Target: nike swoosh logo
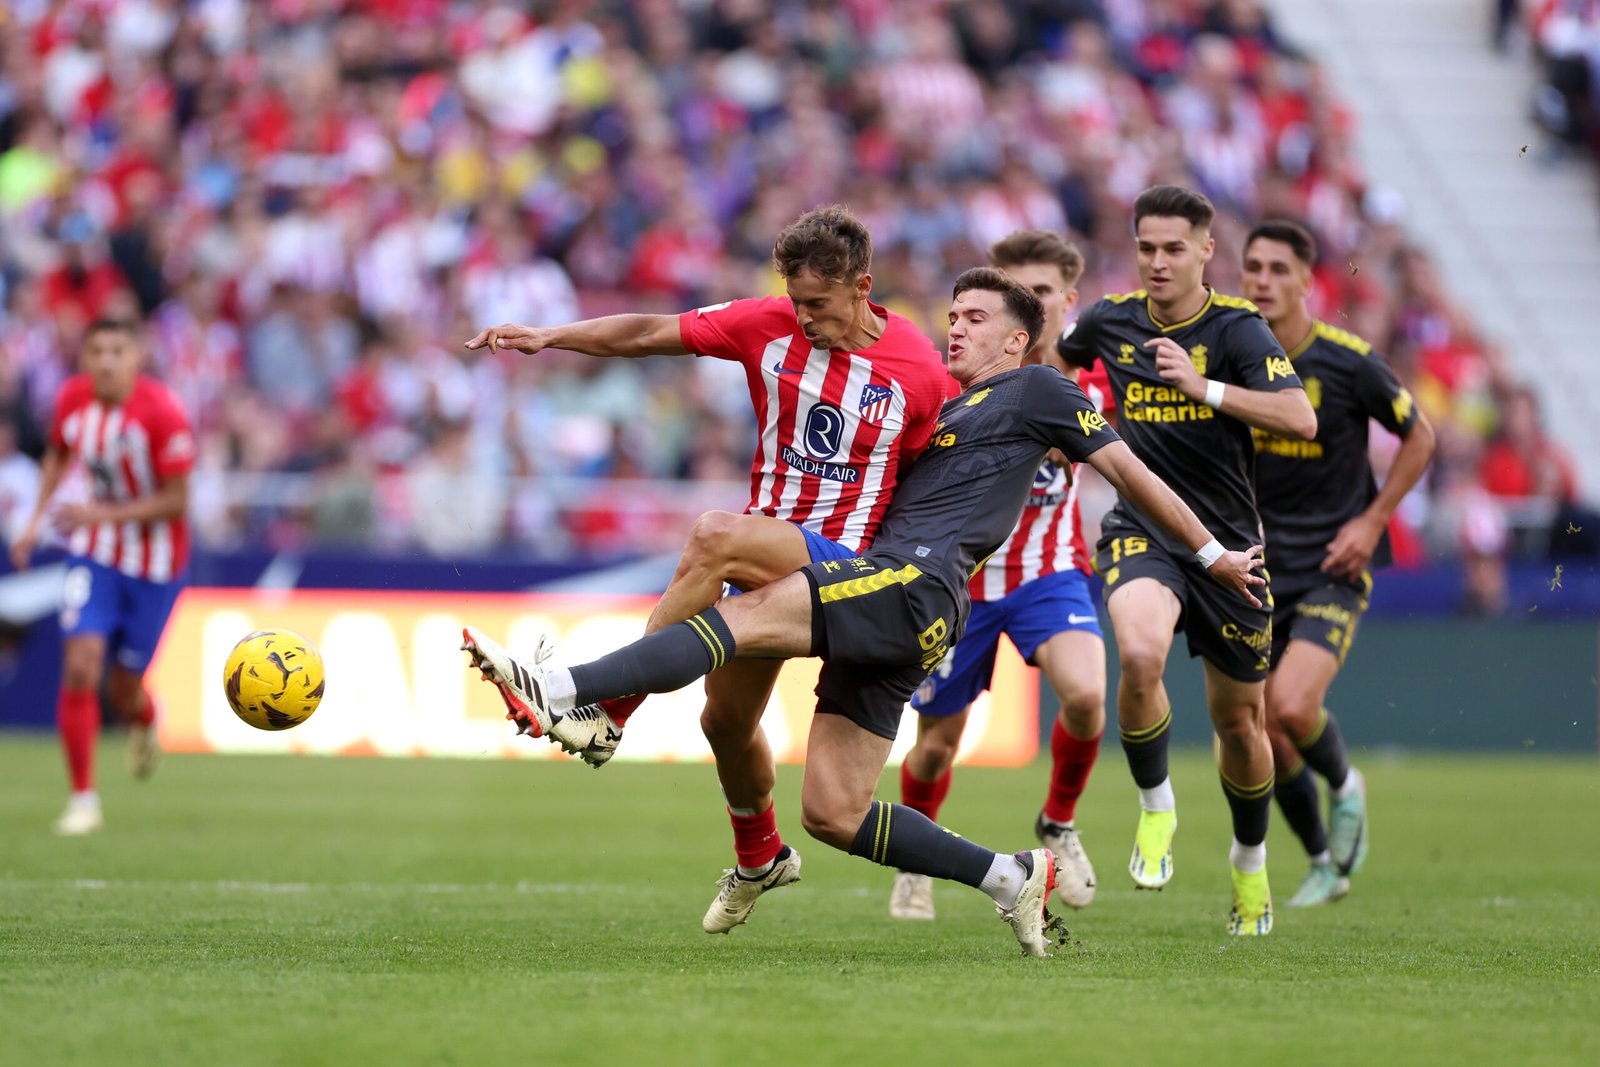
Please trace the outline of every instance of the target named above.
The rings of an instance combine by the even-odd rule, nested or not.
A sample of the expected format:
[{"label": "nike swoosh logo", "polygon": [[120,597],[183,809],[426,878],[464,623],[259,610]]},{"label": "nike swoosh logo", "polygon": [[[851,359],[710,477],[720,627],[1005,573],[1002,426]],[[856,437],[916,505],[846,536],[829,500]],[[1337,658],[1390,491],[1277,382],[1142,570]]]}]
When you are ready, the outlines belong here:
[{"label": "nike swoosh logo", "polygon": [[778,363],[771,368],[774,373],[778,375],[803,375],[804,371],[803,369],[788,368]]},{"label": "nike swoosh logo", "polygon": [[1095,615],[1078,615],[1069,613],[1068,618],[1069,623],[1075,625],[1098,621]]}]

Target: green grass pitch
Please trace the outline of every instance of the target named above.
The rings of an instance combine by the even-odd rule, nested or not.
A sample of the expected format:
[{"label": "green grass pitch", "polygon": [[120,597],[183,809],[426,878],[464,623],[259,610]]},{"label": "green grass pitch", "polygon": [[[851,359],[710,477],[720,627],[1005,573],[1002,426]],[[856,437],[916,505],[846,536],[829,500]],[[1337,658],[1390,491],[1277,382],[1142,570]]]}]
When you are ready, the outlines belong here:
[{"label": "green grass pitch", "polygon": [[[1349,900],[1312,913],[1283,909],[1303,870],[1297,844],[1275,823],[1269,861],[1279,906],[1276,931],[1264,941],[1227,938],[1226,807],[1206,755],[1184,752],[1173,768],[1181,815],[1174,884],[1160,894],[1134,893],[1124,870],[1136,805],[1117,749],[1108,746],[1078,818],[1102,885],[1094,907],[1069,916],[1072,941],[1051,960],[1025,960],[985,899],[965,887],[940,885],[936,923],[896,924],[885,913],[890,873],[807,841],[798,827],[798,768],[780,769],[780,825],[805,856],[805,881],[765,899],[748,926],[712,939],[698,925],[731,844],[709,766],[582,765],[172,756],[150,783],[129,782],[110,740],[102,751],[107,830],[90,840],[55,840],[47,829],[64,798],[59,755],[47,738],[0,736],[0,1064],[619,1063],[865,1063],[1030,1062],[1186,1064],[1600,1063],[1600,764],[1526,756],[1365,760],[1375,812],[1372,855]],[[1028,846],[1045,768],[959,771],[944,818],[956,831],[1004,849]]]}]

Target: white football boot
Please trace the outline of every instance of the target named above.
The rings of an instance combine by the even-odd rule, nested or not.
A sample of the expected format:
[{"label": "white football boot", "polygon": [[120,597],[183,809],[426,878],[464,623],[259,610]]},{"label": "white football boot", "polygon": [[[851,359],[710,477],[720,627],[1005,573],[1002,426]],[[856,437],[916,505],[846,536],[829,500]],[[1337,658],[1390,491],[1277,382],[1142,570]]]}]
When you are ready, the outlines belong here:
[{"label": "white football boot", "polygon": [[518,723],[518,731],[544,737],[597,768],[607,762],[615,752],[623,730],[597,705],[586,705],[561,714],[550,708],[544,673],[555,655],[554,639],[541,633],[529,665],[510,654],[507,650],[475,628],[465,627],[462,648],[467,651],[485,679],[496,685],[508,710],[507,718]]},{"label": "white football boot", "polygon": [[1038,840],[1057,857],[1060,879],[1057,894],[1060,900],[1074,909],[1086,908],[1094,899],[1096,885],[1094,869],[1083,847],[1079,834],[1074,828],[1047,820],[1041,813],[1035,827]]},{"label": "white football boot", "polygon": [[933,898],[933,879],[929,876],[903,871],[897,871],[893,885],[889,907],[889,912],[892,918],[904,920],[932,920],[936,917]]},{"label": "white football boot", "polygon": [[[152,720],[151,724],[132,723],[129,727],[126,755],[129,771],[136,779],[146,779],[152,775],[159,764],[162,752],[159,742],[156,720]],[[160,713],[159,706],[157,712],[158,717]]]},{"label": "white football boot", "polygon": [[63,813],[55,822],[53,826],[54,833],[61,836],[84,836],[100,830],[104,826],[100,800],[95,792],[72,794]]},{"label": "white football boot", "polygon": [[551,740],[561,745],[565,751],[578,756],[596,769],[606,763],[616,751],[622,735],[622,729],[599,705],[589,704],[556,716],[550,734]]},{"label": "white football boot", "polygon": [[468,651],[474,666],[479,669],[484,679],[497,687],[508,712],[507,718],[517,723],[519,733],[528,733],[535,737],[548,736],[554,724],[554,716],[549,706],[542,663],[553,655],[553,644],[547,635],[541,635],[530,667],[513,657],[507,650],[475,628],[464,627],[462,649]]},{"label": "white football boot", "polygon": [[1058,881],[1056,860],[1049,848],[1038,848],[1016,856],[1032,855],[1032,870],[1012,907],[1008,910],[995,905],[1000,918],[1011,926],[1024,954],[1033,957],[1048,957],[1051,944],[1049,933],[1062,929],[1060,921],[1051,915],[1047,909],[1048,900]]},{"label": "white football boot", "polygon": [[761,877],[752,879],[741,876],[736,868],[726,869],[717,884],[719,891],[703,918],[702,927],[706,933],[728,933],[735,927],[746,922],[763,893],[800,881],[801,855],[790,846],[785,846],[767,873]]}]

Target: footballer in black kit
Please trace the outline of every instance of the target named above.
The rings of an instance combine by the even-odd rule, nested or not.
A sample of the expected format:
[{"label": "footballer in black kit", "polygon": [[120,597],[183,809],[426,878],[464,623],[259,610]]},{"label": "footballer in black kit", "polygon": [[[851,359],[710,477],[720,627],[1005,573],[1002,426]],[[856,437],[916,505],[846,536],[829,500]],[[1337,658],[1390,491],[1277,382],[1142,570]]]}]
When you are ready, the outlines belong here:
[{"label": "footballer in black kit", "polygon": [[[1078,463],[1119,437],[1078,386],[1050,367],[1031,365],[999,373],[945,403],[933,439],[898,486],[877,538],[866,557],[815,562],[803,570],[815,589],[814,646],[825,660],[818,685],[819,709],[840,713],[880,737],[895,737],[905,702],[962,634],[970,611],[968,579],[1015,528],[1041,462],[1052,447]],[[1238,595],[1218,584],[1222,597]],[[1217,584],[1201,570],[1198,580]]]},{"label": "footballer in black kit", "polygon": [[[1183,347],[1200,376],[1263,393],[1302,388],[1302,382],[1263,318],[1247,300],[1210,291],[1198,314],[1169,326],[1154,319],[1146,291],[1107,296],[1092,306],[1058,342],[1058,352],[1067,362],[1087,369],[1102,362],[1119,410],[1119,431],[1135,454],[1178,494],[1228,549],[1240,550],[1263,540],[1254,482],[1255,446],[1251,427],[1187,396],[1157,372],[1155,354],[1145,343],[1164,335]],[[1272,540],[1266,540],[1268,588],[1259,594],[1265,606],[1256,609],[1210,580],[1188,552],[1120,497],[1103,521],[1094,563],[1109,592],[1121,582],[1140,577],[1154,577],[1177,594],[1182,602],[1181,629],[1186,633],[1191,656],[1202,656],[1231,678],[1246,682],[1263,680],[1268,672],[1276,556]]]},{"label": "footballer in black kit", "polygon": [[[1344,525],[1364,512],[1379,492],[1368,458],[1368,417],[1403,438],[1409,435],[1419,419],[1412,396],[1368,342],[1341,329],[1314,320],[1309,336],[1287,355],[1318,415],[1318,435],[1311,441],[1291,440],[1255,429],[1256,481],[1261,516],[1272,565],[1274,599],[1272,662],[1277,663],[1291,639],[1306,639],[1327,649],[1343,663],[1373,585],[1369,569],[1350,579],[1321,569],[1331,543]],[[1393,561],[1386,532],[1372,554],[1369,568],[1380,568]]]}]

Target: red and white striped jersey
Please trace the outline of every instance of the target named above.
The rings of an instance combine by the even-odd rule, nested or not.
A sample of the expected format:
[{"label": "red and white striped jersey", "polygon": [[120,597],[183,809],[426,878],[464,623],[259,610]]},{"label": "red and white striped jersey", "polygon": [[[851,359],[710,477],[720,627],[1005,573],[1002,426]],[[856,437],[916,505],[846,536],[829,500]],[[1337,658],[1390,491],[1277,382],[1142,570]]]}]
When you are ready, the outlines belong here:
[{"label": "red and white striped jersey", "polygon": [[864,551],[875,537],[901,472],[930,441],[942,402],[959,391],[931,342],[908,319],[873,304],[874,311],[888,321],[882,337],[860,352],[814,349],[802,333],[789,300],[776,297],[740,300],[690,311],[679,317],[683,345],[696,354],[737,361],[744,366],[760,434],[751,467],[752,495],[746,511],[791,520],[856,552]]},{"label": "red and white striped jersey", "polygon": [[[995,602],[1041,576],[1076,569],[1087,575],[1092,573],[1092,558],[1083,537],[1078,497],[1077,464],[1065,467],[1047,459],[1035,475],[1034,484],[1015,530],[969,581],[969,595],[974,602]],[[1079,383],[1096,407],[1106,412],[1111,394],[1101,368],[1080,372]]]},{"label": "red and white striped jersey", "polygon": [[[126,400],[120,405],[107,405],[95,398],[89,376],[79,374],[65,381],[58,395],[50,433],[51,446],[65,451],[88,470],[96,501],[120,502],[152,496],[164,481],[188,473],[195,461],[195,442],[188,420],[175,396],[163,383],[141,376]],[[187,566],[189,549],[187,525],[182,518],[144,522],[104,523],[74,530],[69,543],[70,551],[134,577],[161,582],[174,580]]]},{"label": "red and white striped jersey", "polygon": [[998,601],[1036,578],[1073,569],[1091,574],[1091,561],[1082,536],[1075,465],[1061,466],[1047,459],[1036,473],[1033,487],[1015,530],[969,581],[969,593],[974,602]]}]

